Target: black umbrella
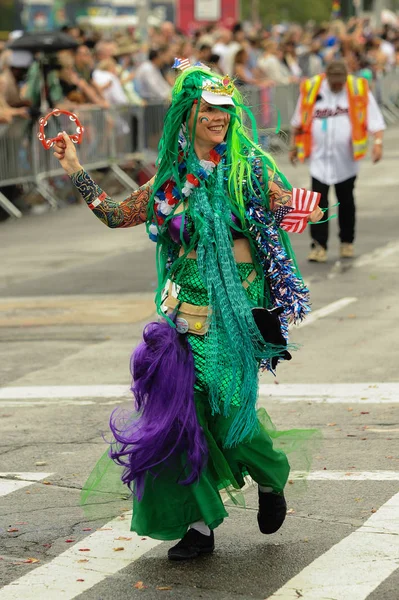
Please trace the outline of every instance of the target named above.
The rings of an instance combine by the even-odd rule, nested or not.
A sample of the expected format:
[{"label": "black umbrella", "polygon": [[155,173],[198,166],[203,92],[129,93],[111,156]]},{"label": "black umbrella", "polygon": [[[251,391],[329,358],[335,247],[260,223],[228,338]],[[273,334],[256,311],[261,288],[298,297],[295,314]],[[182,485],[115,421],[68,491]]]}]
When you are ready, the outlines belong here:
[{"label": "black umbrella", "polygon": [[57,31],[55,32],[39,32],[25,33],[18,38],[7,44],[7,48],[14,50],[25,50],[33,53],[40,52],[56,52],[60,50],[72,49],[78,46],[78,43],[70,36],[62,32]]},{"label": "black umbrella", "polygon": [[46,55],[50,55],[62,50],[74,49],[79,44],[70,36],[60,31],[50,32],[36,32],[26,33],[9,43],[7,47],[14,51],[22,50],[29,51],[33,54],[39,54],[38,59],[40,67],[39,74],[40,79],[41,101],[40,109],[42,113],[48,109],[49,103],[45,93],[46,88],[45,84],[48,72],[53,67],[48,64],[48,60]]}]

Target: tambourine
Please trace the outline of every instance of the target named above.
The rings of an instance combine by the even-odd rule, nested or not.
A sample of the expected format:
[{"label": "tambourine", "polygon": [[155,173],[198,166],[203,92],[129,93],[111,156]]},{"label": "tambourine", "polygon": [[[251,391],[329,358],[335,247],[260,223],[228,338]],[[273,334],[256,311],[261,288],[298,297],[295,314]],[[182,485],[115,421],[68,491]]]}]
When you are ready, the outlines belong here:
[{"label": "tambourine", "polygon": [[50,149],[54,145],[56,141],[59,141],[63,138],[59,135],[56,137],[47,139],[45,135],[45,127],[47,126],[49,118],[53,116],[56,117],[60,116],[62,114],[68,116],[71,121],[76,123],[76,133],[70,135],[68,134],[73,143],[80,144],[82,140],[84,128],[82,126],[78,118],[75,114],[65,110],[55,109],[45,116],[39,119],[39,129],[38,138],[42,144],[45,149]]}]

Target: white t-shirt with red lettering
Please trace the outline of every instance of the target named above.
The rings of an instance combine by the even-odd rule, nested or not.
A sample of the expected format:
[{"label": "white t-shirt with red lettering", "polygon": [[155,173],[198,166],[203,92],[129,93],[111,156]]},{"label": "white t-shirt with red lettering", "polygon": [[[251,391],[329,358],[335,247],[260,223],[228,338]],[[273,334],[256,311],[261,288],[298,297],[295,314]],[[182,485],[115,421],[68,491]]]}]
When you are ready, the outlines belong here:
[{"label": "white t-shirt with red lettering", "polygon": [[[323,183],[331,185],[345,181],[358,174],[359,168],[359,161],[354,161],[352,146],[352,128],[349,116],[349,101],[346,86],[340,93],[332,93],[326,78],[321,85],[314,108],[312,126],[312,149],[309,161],[311,176]],[[385,129],[385,123],[381,112],[373,95],[369,91],[368,114],[368,130],[371,134]],[[299,98],[291,123],[292,127],[301,127],[301,102]]]}]

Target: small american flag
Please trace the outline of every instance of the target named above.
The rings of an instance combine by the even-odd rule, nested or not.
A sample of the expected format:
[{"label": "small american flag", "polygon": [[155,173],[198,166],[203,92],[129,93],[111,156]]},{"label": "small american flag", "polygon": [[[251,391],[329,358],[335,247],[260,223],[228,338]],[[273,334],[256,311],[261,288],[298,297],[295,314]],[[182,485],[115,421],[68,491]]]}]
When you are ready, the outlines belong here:
[{"label": "small american flag", "polygon": [[175,58],[175,59],[174,63],[172,67],[173,69],[177,69],[183,71],[191,66],[189,59],[185,58]]},{"label": "small american flag", "polygon": [[315,210],[319,203],[320,199],[320,194],[316,192],[310,191],[300,188],[293,188],[292,193],[291,209],[283,218],[280,225],[281,228],[290,233],[302,233],[306,227],[308,220],[308,216]]}]

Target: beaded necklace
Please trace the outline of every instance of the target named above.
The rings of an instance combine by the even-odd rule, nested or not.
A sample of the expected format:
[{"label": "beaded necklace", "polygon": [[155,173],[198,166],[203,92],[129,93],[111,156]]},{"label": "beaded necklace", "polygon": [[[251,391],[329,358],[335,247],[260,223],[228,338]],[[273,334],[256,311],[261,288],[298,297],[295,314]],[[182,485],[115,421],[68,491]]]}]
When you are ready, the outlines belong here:
[{"label": "beaded necklace", "polygon": [[[156,193],[154,199],[155,213],[157,224],[153,223],[149,226],[149,238],[156,243],[158,235],[158,228],[163,226],[166,220],[180,202],[188,198],[191,194],[193,189],[200,186],[200,182],[208,180],[216,167],[222,159],[225,153],[227,143],[223,142],[216,146],[210,151],[209,160],[201,159],[199,162],[199,168],[197,174],[187,173],[182,190],[182,196],[173,179],[167,180]],[[180,172],[184,172],[186,168],[185,151],[188,143],[182,134],[179,141],[178,168]]]}]

